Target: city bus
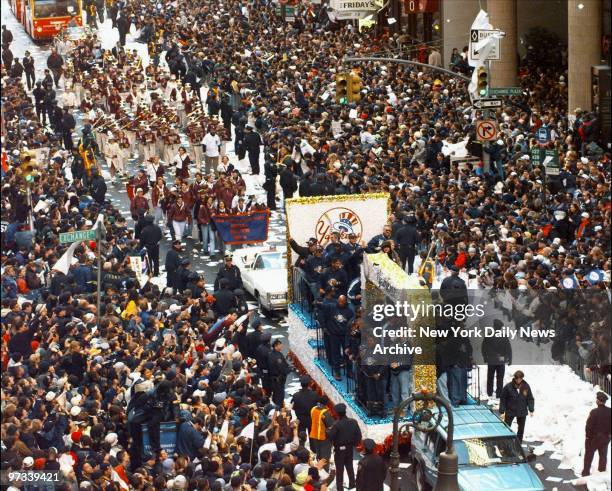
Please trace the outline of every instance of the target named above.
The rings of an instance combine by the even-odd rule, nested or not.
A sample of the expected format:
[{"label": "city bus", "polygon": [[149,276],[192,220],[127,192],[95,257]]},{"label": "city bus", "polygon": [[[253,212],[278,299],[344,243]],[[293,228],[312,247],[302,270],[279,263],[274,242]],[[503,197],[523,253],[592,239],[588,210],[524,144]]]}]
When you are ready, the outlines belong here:
[{"label": "city bus", "polygon": [[16,17],[22,24],[29,35],[35,40],[48,40],[52,39],[67,26],[73,17],[76,25],[81,26],[82,24],[81,0],[11,0],[11,5]]},{"label": "city bus", "polygon": [[15,16],[20,23],[23,23],[23,6],[24,0],[10,0],[10,5],[13,12]]}]

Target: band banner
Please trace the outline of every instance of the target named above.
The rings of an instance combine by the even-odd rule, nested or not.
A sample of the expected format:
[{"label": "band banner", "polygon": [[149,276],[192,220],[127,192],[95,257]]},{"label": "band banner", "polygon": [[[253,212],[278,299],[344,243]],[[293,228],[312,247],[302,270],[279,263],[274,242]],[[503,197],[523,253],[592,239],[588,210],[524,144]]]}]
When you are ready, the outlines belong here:
[{"label": "band banner", "polygon": [[260,211],[254,211],[242,214],[232,215],[213,215],[213,221],[221,238],[225,244],[237,245],[258,243],[265,242],[268,237],[270,210],[262,210]]}]

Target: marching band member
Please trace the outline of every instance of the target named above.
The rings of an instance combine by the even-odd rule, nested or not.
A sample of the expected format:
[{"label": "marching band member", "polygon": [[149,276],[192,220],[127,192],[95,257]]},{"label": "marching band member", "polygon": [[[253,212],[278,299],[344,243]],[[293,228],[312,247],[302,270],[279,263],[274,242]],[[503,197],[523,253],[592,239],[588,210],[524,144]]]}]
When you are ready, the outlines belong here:
[{"label": "marching band member", "polygon": [[177,153],[174,158],[172,162],[176,168],[176,177],[179,178],[185,178],[185,179],[189,177],[189,172],[188,168],[191,163],[191,160],[184,146],[180,146]]}]

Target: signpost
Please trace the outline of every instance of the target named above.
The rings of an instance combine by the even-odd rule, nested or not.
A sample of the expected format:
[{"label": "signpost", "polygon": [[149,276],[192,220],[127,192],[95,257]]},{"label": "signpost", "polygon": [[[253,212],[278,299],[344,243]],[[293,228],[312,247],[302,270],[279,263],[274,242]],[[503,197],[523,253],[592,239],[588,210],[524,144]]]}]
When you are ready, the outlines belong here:
[{"label": "signpost", "polygon": [[96,315],[98,328],[100,325],[100,320],[102,273],[102,264],[101,249],[102,235],[105,231],[102,219],[102,215],[99,215],[96,223],[93,229],[81,231],[62,233],[59,234],[59,240],[60,244],[64,244],[76,242],[96,240],[97,269],[97,310]]},{"label": "signpost", "polygon": [[476,130],[477,136],[480,141],[491,141],[497,139],[497,126],[495,121],[491,120],[479,120],[476,125]]},{"label": "signpost", "polygon": [[500,99],[478,99],[473,103],[473,107],[477,109],[482,109],[497,108],[502,107],[502,100]]},{"label": "signpost", "polygon": [[531,160],[533,165],[544,165],[547,176],[559,175],[560,171],[559,154],[556,149],[545,149],[537,147],[531,148]]},{"label": "signpost", "polygon": [[489,96],[518,96],[522,95],[522,89],[519,87],[500,87],[496,88],[489,88]]},{"label": "signpost", "polygon": [[60,244],[63,244],[75,242],[96,240],[97,237],[96,230],[84,230],[86,231],[81,231],[62,233],[59,234],[59,240]]},{"label": "signpost", "polygon": [[548,142],[550,140],[551,136],[551,132],[549,128],[545,126],[541,126],[543,127],[538,128],[536,135],[537,139],[539,143],[544,144]]},{"label": "signpost", "polygon": [[469,47],[470,51],[470,59],[475,60],[480,60],[480,54],[477,48],[478,43],[490,37],[493,37],[493,46],[486,60],[500,60],[500,37],[494,37],[500,34],[500,30],[472,29],[470,33],[470,43]]}]

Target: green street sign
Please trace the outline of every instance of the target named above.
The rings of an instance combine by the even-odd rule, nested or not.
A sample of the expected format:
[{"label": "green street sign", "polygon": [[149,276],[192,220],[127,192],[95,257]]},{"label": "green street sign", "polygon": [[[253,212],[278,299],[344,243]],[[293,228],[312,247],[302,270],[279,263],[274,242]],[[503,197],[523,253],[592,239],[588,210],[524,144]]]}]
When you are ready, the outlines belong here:
[{"label": "green street sign", "polygon": [[500,87],[496,88],[488,88],[488,96],[518,96],[522,95],[522,89],[519,87]]},{"label": "green street sign", "polygon": [[559,175],[560,171],[559,154],[557,149],[544,149],[536,147],[531,149],[531,162],[535,165],[545,165],[545,170],[547,175]]},{"label": "green street sign", "polygon": [[59,234],[59,240],[60,244],[64,244],[69,243],[83,241],[96,240],[97,236],[96,230],[88,230],[84,231],[81,231],[62,233]]}]

